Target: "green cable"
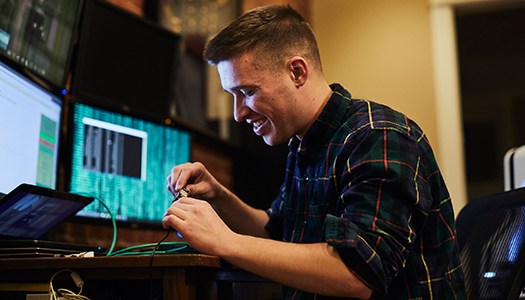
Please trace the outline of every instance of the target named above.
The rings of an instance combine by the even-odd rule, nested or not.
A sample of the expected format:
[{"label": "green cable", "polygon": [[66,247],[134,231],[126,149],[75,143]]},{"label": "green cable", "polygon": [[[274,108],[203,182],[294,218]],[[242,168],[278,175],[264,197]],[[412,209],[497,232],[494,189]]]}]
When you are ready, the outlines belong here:
[{"label": "green cable", "polygon": [[113,227],[113,238],[111,246],[106,256],[110,256],[113,250],[116,243],[117,230],[116,223],[115,219],[112,213],[109,208],[104,201],[103,202],[100,198],[96,197],[97,200],[105,207],[109,214],[110,214]]},{"label": "green cable", "polygon": [[[157,245],[157,243],[150,243],[152,244],[148,244],[133,246],[116,251],[111,254],[111,255],[115,255],[115,256],[123,252],[125,252],[141,248],[153,247]],[[178,250],[183,249],[189,247],[189,244],[184,242],[168,242],[160,244],[163,245],[180,245],[181,247],[175,249]],[[147,253],[151,254],[151,251]],[[135,252],[133,253],[137,253],[139,252]],[[169,251],[171,250],[166,250]]]},{"label": "green cable", "polygon": [[[136,251],[126,252],[122,252],[122,250],[119,250],[119,251],[112,253],[112,256],[117,256],[136,255],[151,255],[151,251],[142,251],[138,252]],[[189,245],[181,245],[181,247],[176,248],[167,250],[165,251],[156,251],[155,254],[168,254],[175,253],[181,250],[183,250],[189,247]]]},{"label": "green cable", "polygon": [[[106,256],[113,256],[134,255],[151,254],[151,252],[132,252],[124,253],[127,251],[138,249],[140,248],[153,247],[157,246],[157,243],[153,243],[149,244],[139,245],[126,248],[113,252],[114,247],[116,243],[117,230],[116,223],[114,216],[109,208],[103,200],[96,196],[91,195],[86,193],[78,193],[78,195],[86,196],[91,197],[98,200],[106,209],[111,217],[113,228],[113,238],[111,246]],[[163,254],[167,254],[172,253],[188,248],[190,244],[183,242],[166,242],[161,245],[180,245],[180,247],[164,251],[158,251],[155,253]]]},{"label": "green cable", "polygon": [[84,193],[76,193],[76,194],[84,196],[93,198],[98,200],[106,209],[111,217],[111,219],[113,227],[113,238],[111,246],[106,256],[110,256],[113,250],[116,243],[117,230],[116,223],[115,219],[111,211],[104,201],[98,197],[90,194]]}]

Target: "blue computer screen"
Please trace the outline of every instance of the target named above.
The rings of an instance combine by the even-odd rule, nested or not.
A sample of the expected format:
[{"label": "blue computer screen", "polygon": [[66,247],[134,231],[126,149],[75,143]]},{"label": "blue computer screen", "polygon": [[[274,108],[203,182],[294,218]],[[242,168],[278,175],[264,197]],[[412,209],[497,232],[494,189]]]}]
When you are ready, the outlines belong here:
[{"label": "blue computer screen", "polygon": [[[85,194],[99,198],[104,201],[117,219],[121,221],[141,223],[160,223],[164,213],[169,206],[173,197],[168,191],[166,178],[170,173],[172,168],[176,165],[190,161],[191,137],[188,131],[152,122],[139,118],[75,102],[72,107],[71,146],[71,161],[70,192]],[[76,215],[78,216],[99,218],[108,216],[107,210],[99,201],[95,201]]]}]

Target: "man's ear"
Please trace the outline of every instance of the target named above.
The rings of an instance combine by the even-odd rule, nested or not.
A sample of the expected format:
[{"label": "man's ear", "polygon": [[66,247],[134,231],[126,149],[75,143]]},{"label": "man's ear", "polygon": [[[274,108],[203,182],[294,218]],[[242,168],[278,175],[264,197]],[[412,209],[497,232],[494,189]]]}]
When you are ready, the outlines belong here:
[{"label": "man's ear", "polygon": [[308,64],[307,63],[305,59],[301,57],[296,56],[291,58],[288,62],[288,66],[290,73],[290,75],[292,79],[296,85],[296,87],[299,87],[305,84],[308,78],[309,72]]}]

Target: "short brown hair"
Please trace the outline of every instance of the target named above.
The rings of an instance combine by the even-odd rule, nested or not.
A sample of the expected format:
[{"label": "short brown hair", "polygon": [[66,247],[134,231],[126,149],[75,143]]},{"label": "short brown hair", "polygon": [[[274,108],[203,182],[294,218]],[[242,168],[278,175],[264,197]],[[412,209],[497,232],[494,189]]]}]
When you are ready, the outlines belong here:
[{"label": "short brown hair", "polygon": [[264,63],[275,71],[283,67],[287,60],[296,55],[305,58],[311,66],[321,71],[321,62],[317,42],[312,29],[302,16],[289,6],[270,5],[257,8],[247,12],[229,25],[207,43],[203,58],[211,64],[217,64],[222,61],[228,60],[241,53],[253,51],[257,60]]}]

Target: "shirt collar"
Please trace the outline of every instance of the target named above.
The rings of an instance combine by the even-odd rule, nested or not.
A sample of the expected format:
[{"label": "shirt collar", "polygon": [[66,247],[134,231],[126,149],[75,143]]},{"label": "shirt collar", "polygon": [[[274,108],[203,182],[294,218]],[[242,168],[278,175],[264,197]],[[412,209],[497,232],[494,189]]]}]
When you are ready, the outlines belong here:
[{"label": "shirt collar", "polygon": [[338,84],[329,85],[333,92],[333,93],[320,114],[305,134],[302,140],[300,140],[295,136],[290,139],[288,146],[292,154],[296,155],[299,160],[307,160],[316,158],[319,152],[322,148],[331,138],[335,132],[341,125],[345,114],[350,104],[351,94]]}]

